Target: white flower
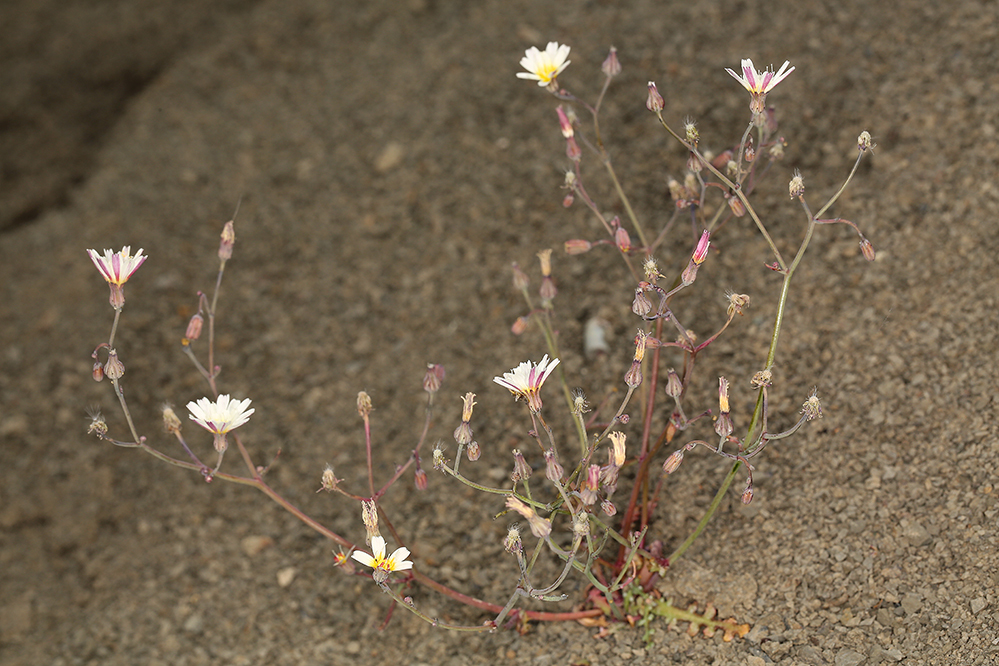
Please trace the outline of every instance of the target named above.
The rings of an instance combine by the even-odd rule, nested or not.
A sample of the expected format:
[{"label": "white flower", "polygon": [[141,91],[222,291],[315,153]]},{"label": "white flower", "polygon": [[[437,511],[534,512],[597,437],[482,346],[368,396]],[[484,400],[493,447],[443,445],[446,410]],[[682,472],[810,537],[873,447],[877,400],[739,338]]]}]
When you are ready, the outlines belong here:
[{"label": "white flower", "polygon": [[239,401],[230,399],[230,395],[224,394],[219,396],[215,402],[206,397],[194,402],[188,402],[187,407],[191,413],[189,418],[215,435],[215,447],[221,454],[226,448],[226,433],[246,423],[255,409],[247,409],[251,403],[250,399]]},{"label": "white flower", "polygon": [[743,85],[749,92],[755,95],[765,95],[770,91],[793,71],[794,67],[788,69],[789,61],[785,61],[779,70],[775,74],[771,65],[770,69],[761,72],[756,70],[751,59],[743,59],[741,62],[742,76],[727,67],[727,72]]},{"label": "white flower", "polygon": [[504,373],[503,377],[494,377],[494,382],[510,390],[518,399],[524,398],[533,412],[539,412],[542,405],[539,393],[541,387],[547,378],[559,363],[559,359],[548,360],[547,353],[538,364],[534,364],[529,361],[525,361],[509,372]]},{"label": "white flower", "polygon": [[109,285],[110,289],[110,302],[113,307],[120,310],[125,301],[122,286],[148,257],[142,255],[143,250],[140,248],[134,256],[130,254],[130,246],[124,246],[121,251],[116,253],[109,249],[105,249],[103,256],[93,249],[86,250],[92,261]]},{"label": "white flower", "polygon": [[371,545],[373,556],[361,551],[355,551],[351,554],[351,558],[375,570],[376,581],[379,576],[383,582],[387,574],[396,571],[412,569],[413,563],[405,559],[410,555],[410,550],[404,547],[397,548],[392,554],[386,557],[386,542],[382,536],[374,536],[371,540]]},{"label": "white flower", "polygon": [[115,253],[110,249],[105,249],[102,257],[96,250],[88,249],[87,251],[94,264],[102,274],[107,282],[111,284],[123,285],[129,278],[148,257],[142,255],[143,249],[140,248],[134,256],[130,254],[130,246],[124,246],[120,252]]},{"label": "white flower", "polygon": [[549,42],[544,52],[539,51],[537,47],[531,47],[525,51],[525,57],[521,59],[520,65],[528,71],[516,73],[517,78],[538,80],[538,86],[549,86],[554,80],[570,63],[567,59],[571,48],[567,45],[560,45],[556,42]]}]

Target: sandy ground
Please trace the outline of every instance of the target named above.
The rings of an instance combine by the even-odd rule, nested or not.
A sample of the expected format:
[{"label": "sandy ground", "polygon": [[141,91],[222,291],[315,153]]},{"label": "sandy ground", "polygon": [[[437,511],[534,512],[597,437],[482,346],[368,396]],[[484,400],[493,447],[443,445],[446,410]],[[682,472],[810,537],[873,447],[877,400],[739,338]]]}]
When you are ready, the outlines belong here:
[{"label": "sandy ground", "polygon": [[[522,0],[371,2],[359,8],[312,0],[178,7],[177,16],[117,11],[113,29],[99,12],[66,15],[52,5],[5,22],[4,59],[20,118],[46,118],[46,136],[13,121],[4,124],[4,206],[61,168],[77,174],[4,211],[0,363],[0,661],[4,664],[618,664],[994,664],[999,658],[996,453],[997,331],[999,11],[993,1],[868,3],[692,3],[530,2]],[[662,585],[677,602],[713,605],[754,627],[747,638],[729,643],[657,627],[649,648],[629,627],[602,638],[576,623],[532,625],[529,634],[464,635],[437,630],[400,611],[379,631],[389,603],[370,581],[335,570],[330,544],[259,494],[162,465],[148,456],[86,437],[86,407],[100,405],[117,435],[127,432],[107,385],[90,380],[90,354],[111,326],[107,292],[83,250],[142,246],[150,258],[129,283],[118,348],[126,366],[125,387],[141,433],[168,447],[157,420],[163,401],[181,405],[205,392],[178,345],[197,290],[211,288],[218,231],[239,203],[237,247],[223,286],[219,347],[224,390],[255,400],[244,441],[261,463],[283,450],[268,479],[289,498],[345,536],[364,538],[355,506],[314,492],[326,462],[356,488],[363,488],[363,438],[353,402],[362,388],[373,397],[377,472],[384,478],[415,444],[424,410],[420,381],[427,360],[449,369],[432,438],[450,438],[465,390],[480,395],[474,425],[485,452],[472,471],[493,483],[507,475],[510,449],[525,444],[524,412],[490,378],[545,351],[539,335],[508,333],[523,306],[510,287],[510,262],[534,269],[535,251],[599,232],[582,207],[561,208],[564,155],[550,96],[513,75],[525,47],[551,40],[572,44],[572,62],[561,80],[585,98],[599,91],[599,64],[613,43],[625,68],[605,106],[604,135],[639,216],[655,227],[668,217],[667,176],[681,173],[684,158],[644,108],[646,80],[657,80],[671,121],[695,117],[705,143],[735,143],[745,123],[747,97],[724,71],[744,57],[798,68],[773,94],[788,154],[758,199],[782,247],[798,242],[802,225],[784,189],[792,168],[800,168],[815,203],[834,191],[851,166],[858,132],[871,130],[878,149],[832,213],[857,220],[880,253],[867,264],[847,228],[822,228],[796,281],[776,372],[774,419],[787,425],[812,385],[824,399],[825,417],[758,463],[756,500],[742,508],[735,489],[707,532]],[[428,492],[401,483],[385,500],[420,570],[476,596],[503,601],[517,578],[501,545],[508,519],[492,520],[501,507],[432,474]],[[594,399],[620,389],[636,323],[629,311],[632,286],[613,252],[555,258],[560,338],[566,372]],[[755,305],[704,363],[704,392],[721,372],[733,378],[736,425],[746,425],[747,379],[762,364],[777,286],[763,243],[748,223],[727,225],[684,308],[706,331],[721,320],[725,288],[752,294]],[[654,528],[668,546],[684,536],[710,499],[727,466],[704,454],[692,454],[670,484]],[[112,82],[146,49],[161,53],[134,94],[99,112],[89,135],[76,124],[59,77],[96,96],[102,87],[77,81],[97,55]],[[595,361],[581,354],[582,325],[596,313],[611,322],[613,352]],[[417,587],[412,594],[421,608],[452,622],[479,623],[488,617]],[[595,195],[615,214],[620,208],[589,157]],[[687,237],[663,248],[663,261],[681,263]]]}]

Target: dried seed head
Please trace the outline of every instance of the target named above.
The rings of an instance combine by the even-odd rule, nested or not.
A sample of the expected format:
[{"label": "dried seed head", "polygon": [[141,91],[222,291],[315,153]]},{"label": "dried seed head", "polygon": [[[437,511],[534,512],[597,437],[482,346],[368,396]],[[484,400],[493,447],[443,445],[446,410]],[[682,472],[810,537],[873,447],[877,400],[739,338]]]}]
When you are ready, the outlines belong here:
[{"label": "dried seed head", "polygon": [[652,310],[652,303],[645,294],[643,289],[640,287],[635,289],[635,297],[632,304],[632,312],[641,317],[646,317]]},{"label": "dried seed head", "polygon": [[88,434],[93,434],[102,440],[108,431],[108,427],[101,412],[95,408],[88,408],[87,412],[90,418],[90,423],[87,430]]},{"label": "dried seed head", "polygon": [[861,250],[865,259],[870,262],[874,261],[876,257],[875,249],[869,240],[863,237],[860,243]]},{"label": "dried seed head", "polygon": [[620,431],[610,432],[608,436],[612,442],[613,459],[615,464],[620,467],[624,464],[626,457],[626,446],[625,448],[626,435]]},{"label": "dried seed head", "polygon": [[330,464],[326,464],[321,476],[321,486],[319,490],[329,492],[335,490],[339,481],[335,476],[333,468]]},{"label": "dried seed head", "polygon": [[726,294],[729,304],[727,310],[728,317],[734,314],[742,315],[744,310],[750,305],[750,296],[746,294],[738,294],[730,292]]},{"label": "dried seed head", "polygon": [[372,402],[370,397],[365,391],[360,391],[357,396],[357,408],[358,412],[362,418],[367,418],[372,410]]},{"label": "dried seed head", "polygon": [[693,147],[697,146],[699,139],[699,133],[697,129],[695,121],[689,117],[684,118],[684,129],[686,141]]},{"label": "dried seed head", "polygon": [[590,532],[589,514],[584,511],[580,511],[574,516],[572,529],[575,537],[583,538],[587,536]]},{"label": "dried seed head", "polygon": [[181,431],[182,422],[168,403],[162,406],[162,417],[165,430],[170,433],[177,434]]},{"label": "dried seed head", "polygon": [[751,385],[754,389],[758,389],[772,385],[773,374],[771,370],[765,369],[754,374],[753,378],[751,380]]},{"label": "dried seed head", "polygon": [[366,529],[366,542],[369,546],[373,538],[380,535],[378,524],[378,511],[377,506],[374,500],[362,500],[362,521]]},{"label": "dried seed head", "polygon": [[516,554],[523,551],[520,529],[518,525],[514,524],[509,528],[503,543],[504,550],[509,553]]},{"label": "dried seed head", "polygon": [[817,396],[817,391],[813,389],[807,400],[803,404],[801,413],[805,415],[806,420],[810,421],[817,418],[821,418],[822,412],[820,400]]},{"label": "dried seed head", "polygon": [[529,479],[532,473],[532,469],[519,449],[514,449],[512,453],[514,458],[514,470],[510,477],[514,482]]},{"label": "dried seed head", "polygon": [[865,130],[858,137],[857,144],[858,142],[858,148],[860,152],[865,152],[872,149],[877,146],[873,141],[869,132]]},{"label": "dried seed head", "polygon": [[571,394],[572,398],[572,413],[575,415],[581,415],[590,411],[585,394],[581,389],[577,388],[572,390]]},{"label": "dried seed head", "polygon": [[795,169],[793,173],[793,176],[789,183],[789,194],[791,198],[798,198],[804,194],[805,188],[803,181],[803,178],[799,170]]},{"label": "dried seed head", "polygon": [[433,468],[436,470],[443,470],[446,463],[444,452],[443,442],[438,441],[433,448],[432,461]]}]

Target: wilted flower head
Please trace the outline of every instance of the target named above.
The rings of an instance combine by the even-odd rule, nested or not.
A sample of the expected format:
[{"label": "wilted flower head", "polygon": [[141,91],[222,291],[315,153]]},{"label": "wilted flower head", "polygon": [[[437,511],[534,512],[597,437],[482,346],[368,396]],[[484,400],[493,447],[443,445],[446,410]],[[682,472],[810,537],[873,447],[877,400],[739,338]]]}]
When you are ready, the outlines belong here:
[{"label": "wilted flower head", "polygon": [[405,547],[398,548],[390,555],[386,556],[386,543],[383,537],[377,535],[371,539],[372,556],[362,551],[355,551],[351,554],[351,558],[375,570],[373,576],[377,582],[384,582],[390,572],[412,569],[413,563],[406,559],[410,554],[410,550]]},{"label": "wilted flower head", "polygon": [[215,435],[215,447],[221,454],[226,448],[226,433],[246,423],[255,409],[247,409],[251,403],[250,399],[239,401],[230,399],[230,394],[219,395],[215,402],[206,397],[187,404],[191,419]]},{"label": "wilted flower head", "polygon": [[542,406],[542,402],[539,394],[540,388],[559,362],[557,358],[549,361],[547,354],[537,364],[527,361],[523,362],[511,371],[506,373],[501,377],[494,377],[494,382],[510,390],[517,399],[524,398],[533,412],[539,412]]},{"label": "wilted flower head", "polygon": [[111,290],[110,303],[116,309],[120,309],[124,303],[122,286],[148,257],[143,255],[141,247],[135,255],[130,254],[130,246],[124,246],[121,251],[115,253],[110,249],[105,249],[103,256],[93,249],[86,250],[92,261],[108,283]]},{"label": "wilted flower head", "polygon": [[521,59],[520,64],[527,72],[517,72],[517,78],[537,80],[539,85],[543,87],[552,85],[559,74],[572,62],[567,60],[570,50],[569,45],[560,45],[556,42],[549,42],[544,52],[535,47],[531,47],[525,51],[525,56]]}]

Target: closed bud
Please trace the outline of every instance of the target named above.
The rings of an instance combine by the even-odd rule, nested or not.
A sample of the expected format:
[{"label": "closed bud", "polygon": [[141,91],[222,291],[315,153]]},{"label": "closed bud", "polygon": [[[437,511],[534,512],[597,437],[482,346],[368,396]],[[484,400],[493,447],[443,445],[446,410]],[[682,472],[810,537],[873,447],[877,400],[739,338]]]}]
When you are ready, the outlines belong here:
[{"label": "closed bud", "polygon": [[732,213],[737,217],[743,217],[746,213],[746,208],[742,201],[738,197],[729,197],[727,203]]},{"label": "closed bud", "polygon": [[524,291],[529,285],[529,278],[519,267],[515,262],[512,266],[513,276],[513,286],[518,291]]},{"label": "closed bud", "polygon": [[514,458],[514,470],[510,478],[515,482],[529,479],[532,473],[532,469],[519,449],[514,449],[512,453]]},{"label": "closed bud", "polygon": [[109,352],[109,356],[104,368],[104,374],[110,379],[115,380],[120,379],[123,375],[125,370],[123,364],[119,359],[115,349],[111,349]]},{"label": "closed bud", "polygon": [[104,377],[104,369],[103,365],[99,362],[95,362],[92,369],[92,376],[95,382],[101,382]]},{"label": "closed bud", "polygon": [[481,449],[477,441],[473,441],[468,444],[466,451],[467,457],[470,462],[475,462],[480,458],[481,454]]},{"label": "closed bud", "polygon": [[630,236],[627,231],[627,230],[620,226],[615,230],[615,244],[621,252],[628,252],[632,247]]},{"label": "closed bud", "polygon": [[678,374],[673,368],[669,368],[667,372],[667,380],[665,388],[666,395],[676,400],[680,398],[683,390],[682,383]]},{"label": "closed bud", "polygon": [[632,312],[641,317],[646,317],[652,310],[652,305],[650,301],[646,296],[643,289],[637,288],[635,291],[635,297],[632,304]]},{"label": "closed bud", "polygon": [[529,317],[525,316],[521,316],[516,319],[514,323],[511,327],[511,332],[515,335],[520,335],[525,332],[528,326],[529,322]]},{"label": "closed bud", "polygon": [[691,259],[695,264],[700,265],[706,260],[710,243],[710,232],[707,230],[703,230]]},{"label": "closed bud", "polygon": [[601,66],[602,71],[609,79],[621,73],[621,66],[617,54],[617,49],[611,45],[608,56],[605,59]]},{"label": "closed bud", "polygon": [[683,449],[679,449],[670,455],[665,462],[663,466],[663,472],[666,474],[670,474],[676,471],[682,462],[684,456]]},{"label": "closed bud", "polygon": [[550,448],[545,451],[544,455],[546,463],[546,477],[549,481],[556,482],[560,482],[564,475],[564,470],[557,459],[557,455],[553,448]]},{"label": "closed bud", "polygon": [[597,492],[599,488],[600,470],[600,465],[593,464],[588,467],[585,478],[582,483],[579,493],[580,500],[587,506],[593,505],[597,499]]},{"label": "closed bud", "polygon": [[660,113],[664,107],[664,101],[657,89],[655,82],[649,81],[648,84],[648,96],[646,104],[647,108],[654,113]]},{"label": "closed bud", "polygon": [[428,364],[427,369],[423,381],[423,390],[432,395],[439,391],[440,387],[445,376],[445,370],[443,365],[437,364]]},{"label": "closed bud", "polygon": [[601,509],[606,516],[611,517],[616,515],[617,511],[616,507],[609,499],[605,499],[601,501]]},{"label": "closed bud", "polygon": [[562,204],[564,208],[570,208],[574,201],[574,195],[570,192],[565,195],[563,199]]},{"label": "closed bud", "polygon": [[582,239],[572,239],[565,242],[564,245],[565,252],[570,255],[576,255],[588,252],[592,247],[592,242]]},{"label": "closed bud", "polygon": [[560,105],[556,108],[561,132],[564,138],[568,139],[574,137],[574,129],[562,105]]},{"label": "closed bud", "polygon": [[875,250],[873,246],[869,240],[865,238],[861,238],[860,245],[863,257],[870,262],[874,261],[876,257]]},{"label": "closed bud", "polygon": [[633,360],[631,365],[624,378],[625,384],[631,388],[636,388],[641,384],[643,377],[641,370],[641,361]]},{"label": "closed bud", "polygon": [[218,254],[220,260],[224,262],[230,259],[232,255],[234,243],[236,238],[234,231],[234,221],[230,220],[225,224],[222,232]]},{"label": "closed bud", "polygon": [[577,142],[574,137],[570,136],[566,141],[566,154],[567,158],[574,162],[579,162],[581,159],[582,152]]},{"label": "closed bud", "polygon": [[195,313],[190,319],[185,332],[185,339],[189,341],[197,340],[200,336],[202,331],[204,320],[203,316],[199,313]]},{"label": "closed bud", "polygon": [[752,485],[747,485],[741,497],[742,504],[746,505],[750,504],[754,496],[754,491]]},{"label": "closed bud", "polygon": [[428,489],[428,476],[422,468],[417,468],[414,473],[414,483],[417,490],[424,491]]}]

